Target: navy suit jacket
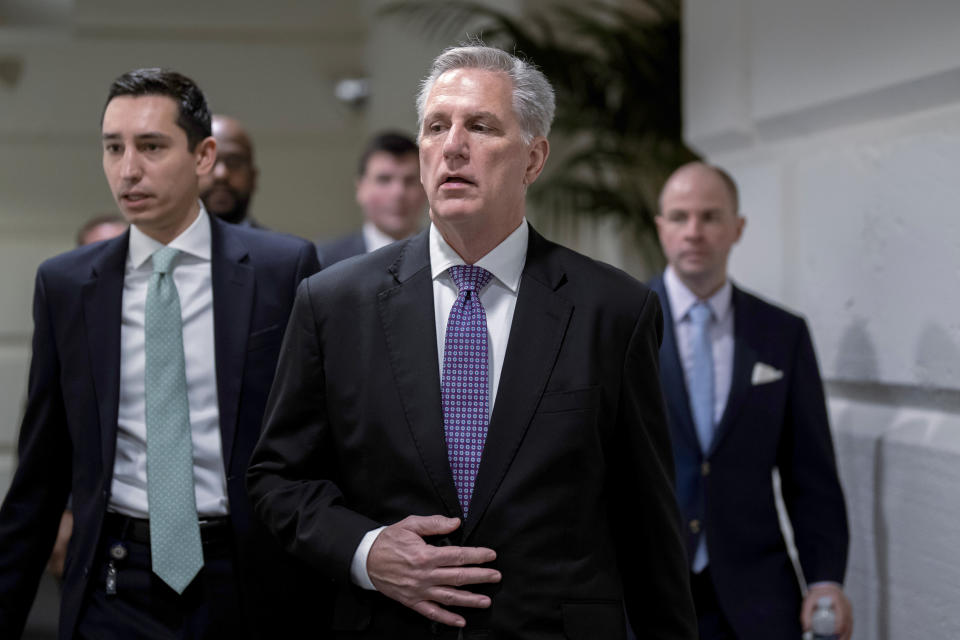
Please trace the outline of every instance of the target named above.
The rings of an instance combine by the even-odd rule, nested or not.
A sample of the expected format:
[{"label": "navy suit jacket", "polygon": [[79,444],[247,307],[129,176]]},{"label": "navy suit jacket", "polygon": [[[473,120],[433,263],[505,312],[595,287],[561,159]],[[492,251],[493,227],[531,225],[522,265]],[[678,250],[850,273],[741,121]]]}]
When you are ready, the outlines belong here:
[{"label": "navy suit jacket", "polygon": [[[502,583],[469,587],[492,597],[490,609],[460,610],[468,622],[464,638],[572,639],[625,638],[625,609],[635,627],[659,639],[692,640],[696,632],[673,486],[672,459],[656,365],[662,318],[656,297],[646,287],[621,272],[545,240],[532,229],[500,380],[467,519],[449,538],[450,543],[494,548]],[[306,280],[300,287],[265,419],[265,428],[248,473],[253,507],[290,551],[339,582],[333,625],[346,638],[434,638],[429,620],[380,594],[353,587],[349,577],[352,556],[366,531],[415,515],[462,516],[445,446],[428,236],[427,232],[334,266]]]},{"label": "navy suit jacket", "polygon": [[320,263],[323,267],[328,267],[338,262],[354,256],[364,254],[367,250],[366,245],[362,231],[358,231],[325,243],[318,244],[317,252]]},{"label": "navy suit jacket", "polygon": [[[689,558],[693,557],[701,527],[706,536],[710,572],[722,609],[741,640],[800,638],[801,591],[779,527],[771,476],[774,467],[779,469],[782,493],[792,524],[800,561],[807,582],[843,581],[847,559],[848,533],[845,504],[837,472],[820,373],[805,320],[734,286],[732,296],[734,314],[734,356],[731,387],[726,407],[706,456],[701,451],[694,425],[670,306],[661,276],[650,284],[664,301],[665,327],[661,352],[661,377],[666,398],[677,473],[677,493],[684,521]],[[763,363],[783,373],[778,380],[754,384],[752,380],[756,363]]]},{"label": "navy suit jacket", "polygon": [[[27,404],[19,442],[19,465],[0,512],[0,638],[19,637],[58,529],[58,523],[68,496],[72,494],[74,529],[66,560],[60,622],[60,639],[71,639],[85,593],[94,577],[92,571],[109,498],[116,445],[121,348],[120,331],[123,283],[129,231],[117,238],[77,249],[45,261],[38,270],[34,300],[34,335]],[[243,482],[250,455],[259,436],[266,398],[274,375],[280,345],[299,281],[319,269],[313,244],[299,238],[233,226],[211,217],[213,310],[218,405],[231,523],[235,533],[241,586],[251,630],[272,638],[297,611],[295,605],[306,593],[293,564],[253,518]]]}]

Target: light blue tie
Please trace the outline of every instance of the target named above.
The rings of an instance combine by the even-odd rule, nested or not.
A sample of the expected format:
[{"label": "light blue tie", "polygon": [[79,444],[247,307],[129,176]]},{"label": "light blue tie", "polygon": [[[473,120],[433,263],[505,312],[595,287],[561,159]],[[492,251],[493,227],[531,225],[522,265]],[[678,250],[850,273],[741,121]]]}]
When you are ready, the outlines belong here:
[{"label": "light blue tie", "polygon": [[708,450],[712,440],[714,428],[714,371],[710,330],[711,310],[705,302],[697,302],[689,311],[692,328],[692,368],[690,375],[689,388],[694,421],[701,449],[705,454]]},{"label": "light blue tie", "polygon": [[[710,334],[711,308],[703,301],[696,303],[689,312],[692,328],[691,334],[692,342],[692,368],[689,374],[689,391],[694,422],[701,449],[705,454],[709,449],[714,433],[714,367]],[[702,530],[693,559],[692,568],[695,573],[701,572],[708,563],[705,535]]]},{"label": "light blue tie", "polygon": [[180,303],[172,272],[172,262],[180,251],[166,246],[152,255],[153,271],[148,287],[145,311],[145,414],[147,438],[147,483],[152,567],[154,573],[178,593],[182,593],[204,564],[195,497],[191,430],[187,392]]}]

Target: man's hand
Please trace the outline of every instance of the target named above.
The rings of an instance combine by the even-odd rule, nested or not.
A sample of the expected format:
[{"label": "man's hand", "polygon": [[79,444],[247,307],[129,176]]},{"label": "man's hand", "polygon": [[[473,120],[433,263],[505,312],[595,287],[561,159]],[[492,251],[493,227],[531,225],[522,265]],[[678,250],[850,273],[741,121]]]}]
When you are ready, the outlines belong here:
[{"label": "man's hand", "polygon": [[459,519],[436,516],[410,516],[399,522],[384,529],[375,540],[367,558],[367,573],[378,591],[410,608],[431,620],[455,627],[463,627],[466,619],[439,606],[486,608],[491,604],[490,597],[455,588],[465,585],[500,582],[501,574],[493,569],[471,566],[491,562],[497,557],[492,549],[478,547],[432,546],[423,541],[424,536],[445,535],[455,531],[460,525]]},{"label": "man's hand", "polygon": [[830,597],[834,607],[836,626],[836,633],[840,640],[849,640],[852,634],[853,623],[852,606],[839,585],[831,583],[814,584],[809,590],[803,602],[801,614],[802,627],[806,631],[811,629],[812,618],[818,599],[822,597]]}]

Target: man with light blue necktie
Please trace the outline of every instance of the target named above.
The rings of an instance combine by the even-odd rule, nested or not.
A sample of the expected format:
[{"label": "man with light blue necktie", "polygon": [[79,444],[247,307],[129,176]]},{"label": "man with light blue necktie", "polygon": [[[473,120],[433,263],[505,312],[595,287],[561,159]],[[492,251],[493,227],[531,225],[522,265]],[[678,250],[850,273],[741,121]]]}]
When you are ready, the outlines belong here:
[{"label": "man with light blue necktie", "polygon": [[[799,639],[802,629],[809,629],[813,608],[820,596],[833,599],[840,638],[848,639],[853,625],[850,605],[842,589],[849,537],[844,500],[838,477],[820,375],[805,320],[732,285],[727,275],[728,254],[743,232],[745,219],[739,215],[737,185],[725,170],[696,161],[676,169],[663,187],[656,224],[669,267],[651,285],[663,302],[665,317],[664,339],[661,348],[661,377],[666,396],[677,474],[677,495],[682,513],[701,640]],[[803,594],[778,522],[773,475],[778,469],[783,498],[789,514],[807,591]]]},{"label": "man with light blue necktie", "polygon": [[243,481],[249,457],[259,436],[262,414],[298,282],[319,269],[312,244],[302,239],[229,225],[207,214],[199,198],[199,178],[214,167],[216,147],[205,97],[192,80],[172,71],[141,68],[118,77],[111,86],[100,121],[103,171],[119,208],[131,226],[124,234],[49,259],[40,266],[35,280],[33,349],[27,403],[19,444],[19,465],[0,512],[0,638],[19,638],[69,494],[75,523],[63,574],[59,637],[89,639],[138,638],[150,639],[299,637],[306,619],[316,624],[326,602],[290,559],[252,519]]}]

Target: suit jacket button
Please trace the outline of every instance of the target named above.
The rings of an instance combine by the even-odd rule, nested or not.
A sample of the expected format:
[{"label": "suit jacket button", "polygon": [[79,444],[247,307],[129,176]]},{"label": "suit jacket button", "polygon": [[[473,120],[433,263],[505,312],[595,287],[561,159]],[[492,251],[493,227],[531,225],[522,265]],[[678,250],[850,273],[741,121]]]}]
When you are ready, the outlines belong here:
[{"label": "suit jacket button", "polygon": [[700,533],[700,520],[694,519],[689,522],[689,526],[691,533],[696,534]]},{"label": "suit jacket button", "polygon": [[710,464],[708,461],[704,461],[701,465],[701,474],[705,477],[709,475],[710,471]]}]

